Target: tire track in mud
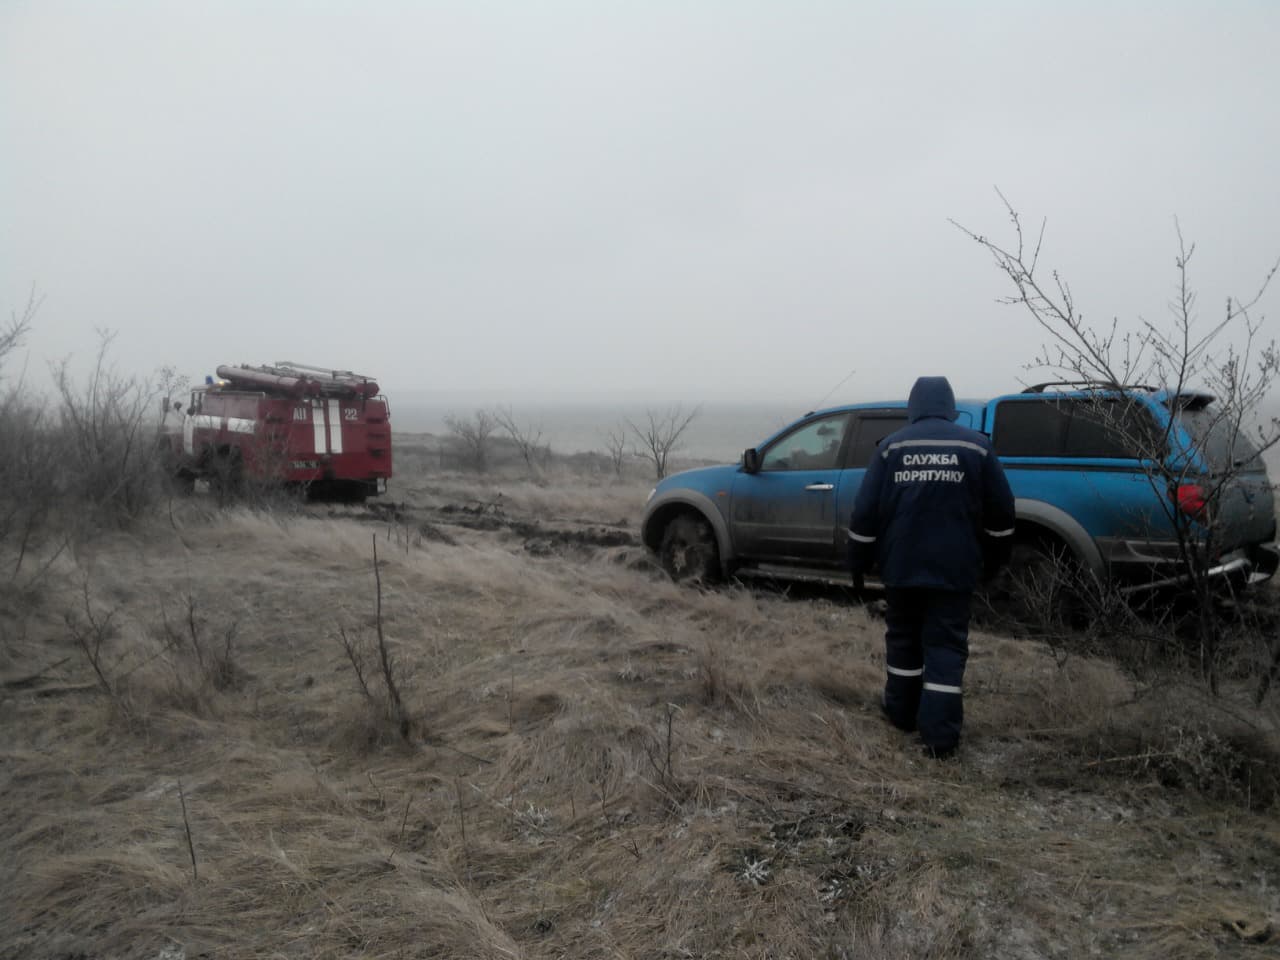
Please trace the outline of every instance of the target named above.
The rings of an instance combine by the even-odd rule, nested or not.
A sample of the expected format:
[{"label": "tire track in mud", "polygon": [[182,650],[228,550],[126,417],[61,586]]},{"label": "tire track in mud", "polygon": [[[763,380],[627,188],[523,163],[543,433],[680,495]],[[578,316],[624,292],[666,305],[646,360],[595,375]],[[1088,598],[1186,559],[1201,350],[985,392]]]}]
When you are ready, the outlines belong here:
[{"label": "tire track in mud", "polygon": [[427,541],[457,545],[458,541],[447,529],[452,527],[520,538],[525,551],[534,556],[557,556],[606,548],[642,548],[639,536],[621,526],[588,521],[567,520],[551,523],[531,518],[509,515],[500,500],[486,501],[475,500],[430,508],[419,507],[404,503],[381,502],[366,504],[362,513],[355,514],[354,518],[365,522],[403,525]]}]

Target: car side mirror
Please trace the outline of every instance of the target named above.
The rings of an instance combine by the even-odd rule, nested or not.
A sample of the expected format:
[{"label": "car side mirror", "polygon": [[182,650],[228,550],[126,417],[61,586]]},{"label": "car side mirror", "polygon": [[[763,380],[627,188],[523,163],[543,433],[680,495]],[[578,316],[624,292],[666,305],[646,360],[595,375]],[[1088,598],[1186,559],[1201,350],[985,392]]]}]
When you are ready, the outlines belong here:
[{"label": "car side mirror", "polygon": [[749,448],[744,451],[742,459],[743,468],[746,473],[753,474],[759,472],[761,460],[759,452],[754,448]]}]

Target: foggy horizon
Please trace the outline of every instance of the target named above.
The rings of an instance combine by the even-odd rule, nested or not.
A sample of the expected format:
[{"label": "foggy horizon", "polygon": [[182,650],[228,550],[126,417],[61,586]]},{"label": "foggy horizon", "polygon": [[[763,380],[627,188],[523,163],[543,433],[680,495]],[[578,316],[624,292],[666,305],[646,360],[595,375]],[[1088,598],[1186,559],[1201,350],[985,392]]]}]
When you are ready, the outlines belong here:
[{"label": "foggy horizon", "polygon": [[[1280,6],[1252,3],[1017,4],[708,2],[704,4],[383,2],[14,2],[0,8],[0,115],[7,156],[5,227],[0,232],[0,292],[6,312],[20,312],[33,289],[43,300],[26,348],[8,359],[3,376],[47,383],[47,363],[69,356],[78,370],[93,358],[97,327],[115,331],[113,363],[142,375],[168,363],[198,383],[219,365],[289,359],[372,374],[395,400],[423,391],[474,403],[763,404],[801,408],[904,396],[918,374],[947,374],[960,396],[1001,394],[1052,376],[1026,368],[1046,338],[1025,311],[996,303],[1011,290],[988,256],[949,221],[1002,240],[1009,236],[997,186],[1034,230],[1047,219],[1043,264],[1062,271],[1086,316],[1128,327],[1162,318],[1176,286],[1177,225],[1198,248],[1190,270],[1206,325],[1228,296],[1249,298],[1280,253],[1280,194],[1272,180]],[[1270,289],[1258,312],[1274,312],[1280,293]]]}]

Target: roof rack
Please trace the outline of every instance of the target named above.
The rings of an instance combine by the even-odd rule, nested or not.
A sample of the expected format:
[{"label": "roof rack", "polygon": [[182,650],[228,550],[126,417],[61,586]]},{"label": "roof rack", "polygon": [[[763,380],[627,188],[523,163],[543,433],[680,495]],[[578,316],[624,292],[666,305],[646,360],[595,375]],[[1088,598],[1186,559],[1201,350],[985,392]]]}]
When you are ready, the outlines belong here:
[{"label": "roof rack", "polygon": [[1159,388],[1144,384],[1115,384],[1103,381],[1091,380],[1082,380],[1080,381],[1049,381],[1030,386],[1021,391],[1024,394],[1040,394],[1051,388],[1101,388],[1109,390],[1141,390],[1152,393],[1157,392]]},{"label": "roof rack", "polygon": [[270,367],[276,372],[308,380],[316,384],[321,395],[328,396],[339,396],[354,395],[364,398],[371,398],[379,393],[380,387],[373,377],[348,370],[331,369],[288,361],[278,361]]},{"label": "roof rack", "polygon": [[284,370],[303,371],[309,374],[318,374],[325,378],[341,381],[353,381],[360,382],[374,380],[372,376],[362,375],[349,370],[340,370],[287,361],[277,361],[273,366]]},{"label": "roof rack", "polygon": [[373,378],[350,371],[337,370],[287,362],[280,362],[273,364],[253,365],[249,364],[218,366],[216,374],[229,383],[251,388],[300,396],[352,397],[366,399],[376,396],[381,388]]}]

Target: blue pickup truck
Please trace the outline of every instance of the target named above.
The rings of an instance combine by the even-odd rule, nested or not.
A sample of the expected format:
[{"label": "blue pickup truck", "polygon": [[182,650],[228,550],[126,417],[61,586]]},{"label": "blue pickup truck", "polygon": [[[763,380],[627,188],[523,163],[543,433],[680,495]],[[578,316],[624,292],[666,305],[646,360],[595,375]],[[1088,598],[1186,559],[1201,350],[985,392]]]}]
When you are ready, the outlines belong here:
[{"label": "blue pickup truck", "polygon": [[[1047,384],[989,400],[958,402],[959,423],[990,435],[1016,498],[1015,564],[1068,561],[1098,578],[1135,589],[1177,581],[1179,548],[1174,530],[1180,514],[1209,540],[1211,574],[1254,582],[1270,577],[1280,563],[1271,485],[1260,456],[1243,431],[1230,428],[1211,395],[1190,391],[1177,393],[1142,387],[1109,392]],[[907,423],[906,400],[848,405],[811,412],[744,453],[740,463],[689,470],[663,479],[649,497],[642,523],[642,538],[673,578],[715,580],[732,574],[820,580],[845,579],[848,523],[858,488],[878,442]]]}]

